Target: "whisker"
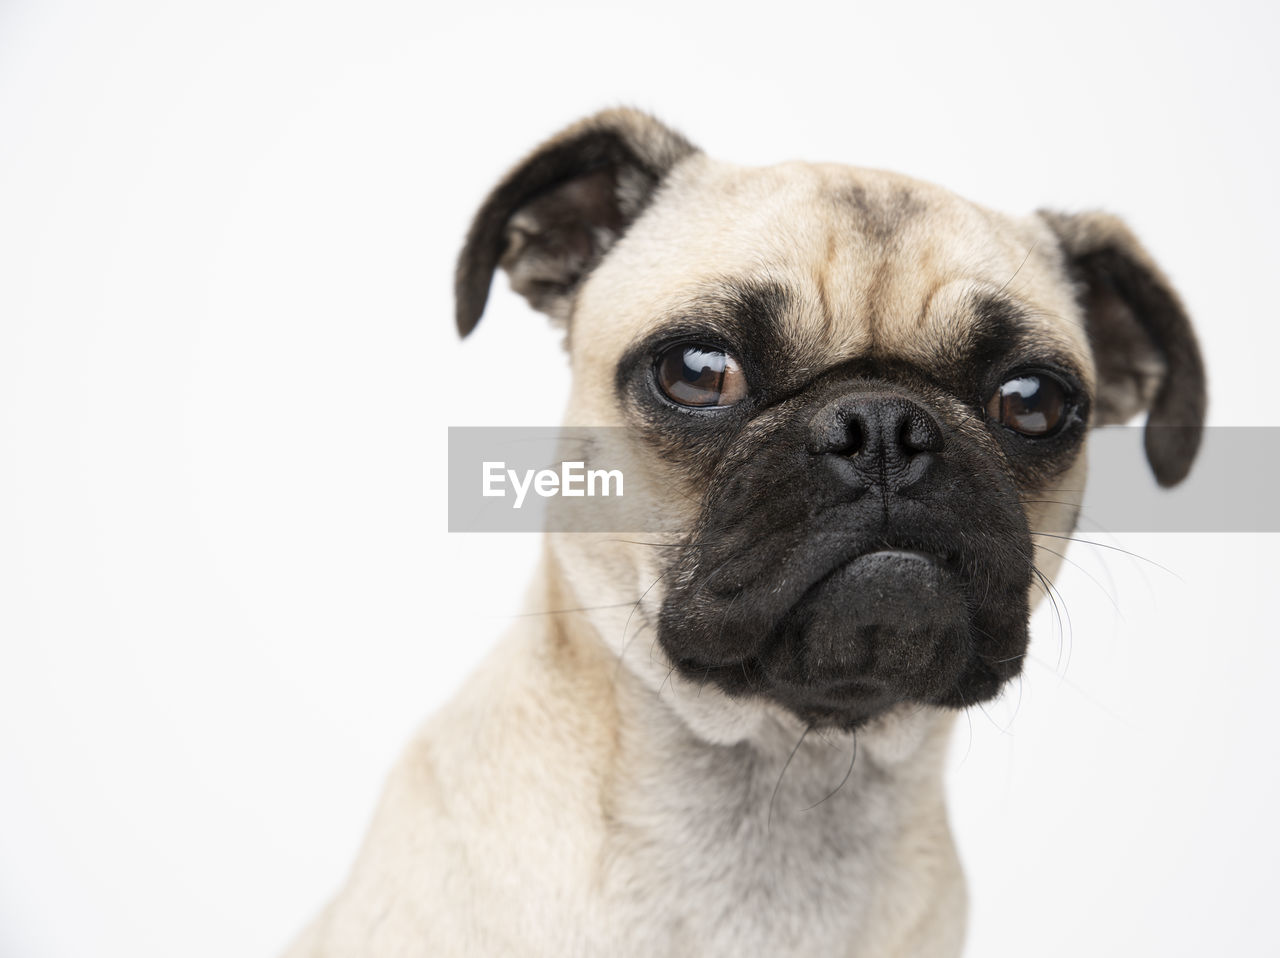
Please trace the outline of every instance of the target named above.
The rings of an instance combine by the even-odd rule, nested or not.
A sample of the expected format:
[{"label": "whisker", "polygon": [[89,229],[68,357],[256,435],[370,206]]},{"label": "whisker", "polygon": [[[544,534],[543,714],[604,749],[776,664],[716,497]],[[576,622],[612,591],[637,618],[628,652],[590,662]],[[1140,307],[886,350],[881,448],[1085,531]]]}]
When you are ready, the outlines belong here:
[{"label": "whisker", "polygon": [[633,635],[628,638],[627,633],[630,621],[648,593],[672,570],[668,569],[655,578],[636,601],[632,604],[632,608],[624,622],[623,633],[623,641],[620,649],[612,681],[616,684],[622,667],[625,655],[633,641],[649,626],[648,622]]},{"label": "whisker", "polygon": [[795,745],[788,756],[781,770],[777,781],[772,792],[768,808],[766,828],[767,833],[771,831],[771,825],[774,806],[782,780],[786,771],[812,726],[807,724]]},{"label": "whisker", "polygon": [[1014,273],[1004,285],[997,291],[997,295],[1010,285],[1019,273],[1028,260],[1030,256],[1037,246],[1039,241],[1037,240],[1032,244]]},{"label": "whisker", "polygon": [[602,541],[646,546],[658,548],[690,548],[697,543],[692,543],[676,542],[672,543],[660,542],[649,542],[638,540],[627,539],[611,537]]},{"label": "whisker", "polygon": [[1124,618],[1123,613],[1115,597],[1105,588],[1101,582],[1079,563],[1074,561],[1065,554],[1042,545],[1036,544],[1037,548],[1056,556],[1069,563],[1077,569],[1098,587],[1109,600],[1120,618]]},{"label": "whisker", "polygon": [[604,605],[575,607],[575,608],[529,611],[499,615],[486,616],[486,618],[500,619],[530,617],[546,615],[556,615],[577,613],[626,607],[634,604],[630,601]]},{"label": "whisker", "polygon": [[[674,664],[669,670],[656,691],[655,696],[660,698],[661,694],[663,688],[676,670],[676,666]],[[673,696],[675,688],[673,684]]]},{"label": "whisker", "polygon": [[822,804],[834,796],[848,781],[851,776],[857,756],[857,739],[856,731],[853,735],[853,750],[849,766],[844,776],[836,788],[829,793],[824,798],[802,810],[806,812]]},{"label": "whisker", "polygon": [[1063,650],[1064,644],[1066,652],[1066,665],[1062,668],[1069,668],[1074,638],[1074,630],[1069,609],[1067,609],[1065,599],[1044,573],[1036,567],[1033,562],[1032,569],[1033,573],[1038,579],[1057,615],[1059,627],[1059,647],[1058,664],[1062,667]]},{"label": "whisker", "polygon": [[699,682],[698,690],[694,698],[700,698],[701,694],[707,683],[711,671],[713,667],[711,666],[707,666]]},{"label": "whisker", "polygon": [[964,755],[961,760],[962,765],[970,755],[973,743],[974,735],[972,720],[970,709],[962,694],[958,693],[960,695],[962,703],[964,703],[963,714],[965,715],[968,728],[968,738]]},{"label": "whisker", "polygon": [[1009,728],[1001,726],[989,712],[985,708],[981,702],[975,703],[978,708],[997,730],[1000,733],[1007,736],[1012,734]]},{"label": "whisker", "polygon": [[1182,582],[1184,582],[1183,578],[1172,570],[1151,559],[1120,547],[1082,538],[1048,532],[1033,531],[1032,536],[1043,536],[1060,539],[1067,541],[1080,543],[1119,552],[1132,558],[1141,560],[1158,568]]},{"label": "whisker", "polygon": [[1021,669],[1016,676],[1017,684],[1017,699],[1015,703],[1013,714],[1010,718],[1008,724],[1011,729],[1020,712],[1023,696],[1024,681]]},{"label": "whisker", "polygon": [[1042,660],[1035,656],[1028,654],[1029,661],[1054,674],[1060,682],[1070,688],[1086,700],[1103,711],[1110,717],[1131,729],[1137,728],[1131,721],[1088,692],[1081,686],[1055,670]]}]

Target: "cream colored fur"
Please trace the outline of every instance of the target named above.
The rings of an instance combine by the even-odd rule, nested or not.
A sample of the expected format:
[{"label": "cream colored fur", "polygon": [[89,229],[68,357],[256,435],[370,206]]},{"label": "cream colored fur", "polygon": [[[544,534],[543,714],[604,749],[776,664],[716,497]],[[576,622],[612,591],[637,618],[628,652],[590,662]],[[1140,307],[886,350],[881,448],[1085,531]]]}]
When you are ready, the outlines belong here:
[{"label": "cream colored fur", "polygon": [[[344,887],[289,951],[290,958],[445,958],[449,956],[682,956],[708,958],[751,956],[949,956],[963,948],[966,892],[946,818],[942,770],[954,713],[903,706],[855,734],[845,733],[810,731],[774,705],[738,700],[680,677],[653,639],[663,592],[658,550],[613,536],[550,536],[527,611],[462,690],[416,736],[392,773],[359,857]],[[908,178],[878,171],[795,163],[762,169],[737,168],[695,153],[674,166],[647,211],[609,253],[576,295],[568,328],[573,385],[566,424],[627,426],[613,381],[621,353],[704,288],[727,275],[777,279],[800,294],[787,334],[816,369],[859,354],[873,340],[905,359],[928,363],[957,335],[958,305],[974,292],[1015,291],[1044,341],[1067,353],[1090,378],[1093,366],[1083,322],[1054,237],[1042,217],[1009,218]],[[684,476],[639,447],[608,450],[626,468],[630,508],[667,519],[669,532],[648,539],[673,542],[692,521],[699,493]],[[1032,529],[1069,532],[1085,469],[1083,455],[1051,492],[1027,508]],[[831,199],[857,191],[870,210],[909,207],[910,215],[885,224],[892,241],[850,227],[848,208]],[[1058,569],[1057,550],[1036,556],[1046,577]]]}]

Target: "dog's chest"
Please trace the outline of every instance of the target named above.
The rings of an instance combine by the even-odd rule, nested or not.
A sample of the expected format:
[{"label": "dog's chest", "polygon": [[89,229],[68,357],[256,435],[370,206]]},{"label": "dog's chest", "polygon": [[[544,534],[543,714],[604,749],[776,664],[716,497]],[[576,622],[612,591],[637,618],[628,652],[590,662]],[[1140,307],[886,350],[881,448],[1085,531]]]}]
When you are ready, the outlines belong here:
[{"label": "dog's chest", "polygon": [[725,749],[700,759],[687,774],[666,776],[657,771],[642,788],[630,789],[612,810],[594,929],[607,940],[609,954],[717,956],[722,955],[863,954],[858,942],[876,937],[876,911],[893,904],[884,900],[886,870],[891,870],[900,815],[893,801],[892,785],[870,768],[850,768],[850,757],[820,742],[783,771],[776,762],[745,750]]}]

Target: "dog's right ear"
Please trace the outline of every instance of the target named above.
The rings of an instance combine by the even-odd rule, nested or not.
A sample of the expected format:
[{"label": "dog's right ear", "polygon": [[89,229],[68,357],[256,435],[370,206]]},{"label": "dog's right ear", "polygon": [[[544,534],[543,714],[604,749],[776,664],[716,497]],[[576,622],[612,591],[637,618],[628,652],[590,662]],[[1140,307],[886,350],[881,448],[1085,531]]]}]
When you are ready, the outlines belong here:
[{"label": "dog's right ear", "polygon": [[493,275],[499,264],[508,272],[511,286],[535,308],[562,322],[567,320],[572,299],[581,282],[644,209],[660,183],[677,163],[698,151],[679,134],[644,113],[630,109],[612,109],[582,120],[540,146],[497,185],[475,216],[459,258],[455,280],[456,320],[460,335],[465,336],[476,326],[485,308]]}]

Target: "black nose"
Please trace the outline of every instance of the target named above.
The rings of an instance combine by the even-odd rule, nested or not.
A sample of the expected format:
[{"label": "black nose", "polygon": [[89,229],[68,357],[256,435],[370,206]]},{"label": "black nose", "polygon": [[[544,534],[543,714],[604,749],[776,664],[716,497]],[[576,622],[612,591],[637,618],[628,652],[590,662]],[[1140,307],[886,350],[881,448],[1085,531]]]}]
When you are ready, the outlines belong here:
[{"label": "black nose", "polygon": [[899,395],[856,393],[836,398],[821,408],[811,420],[807,448],[812,454],[837,456],[847,460],[861,477],[899,487],[911,484],[921,478],[944,448],[943,433],[935,417],[920,404]]}]

